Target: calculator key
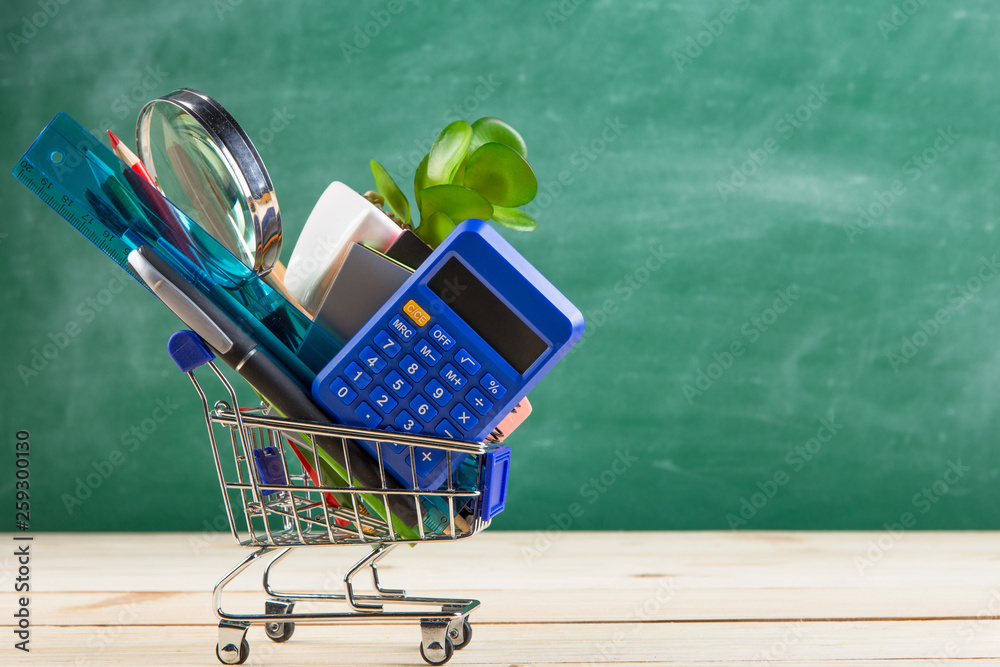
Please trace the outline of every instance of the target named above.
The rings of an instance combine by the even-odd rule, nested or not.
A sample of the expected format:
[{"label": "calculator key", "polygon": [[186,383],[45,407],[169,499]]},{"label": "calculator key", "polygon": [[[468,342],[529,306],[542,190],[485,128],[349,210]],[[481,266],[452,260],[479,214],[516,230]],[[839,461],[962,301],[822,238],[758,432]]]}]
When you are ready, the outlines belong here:
[{"label": "calculator key", "polygon": [[444,329],[439,324],[432,328],[430,334],[431,338],[445,351],[450,350],[453,346],[455,342],[453,337]]},{"label": "calculator key", "polygon": [[416,464],[415,469],[418,477],[423,477],[433,471],[445,454],[441,450],[422,448],[418,447],[413,451],[416,458]]},{"label": "calculator key", "polygon": [[396,443],[382,443],[382,454],[383,458],[388,457],[392,451],[392,453],[399,454],[406,450],[407,446]]},{"label": "calculator key", "polygon": [[381,411],[386,414],[392,411],[396,406],[398,404],[396,400],[392,398],[386,389],[381,386],[379,386],[370,392],[369,396],[376,404]]},{"label": "calculator key", "polygon": [[389,322],[389,330],[396,334],[405,341],[409,341],[415,334],[415,330],[412,325],[405,320],[401,316],[397,315]]},{"label": "calculator key", "polygon": [[441,359],[441,353],[432,346],[430,344],[425,338],[417,343],[414,349],[419,358],[429,365],[432,366],[436,365]]},{"label": "calculator key", "polygon": [[470,375],[474,375],[481,368],[481,364],[473,358],[467,350],[463,348],[457,354],[455,358],[463,369]]},{"label": "calculator key", "polygon": [[371,377],[355,362],[351,362],[345,370],[345,374],[347,377],[354,385],[360,389],[366,388],[371,383]]},{"label": "calculator key", "polygon": [[446,389],[438,380],[433,379],[426,385],[425,390],[430,396],[439,406],[444,407],[450,400],[453,394]]},{"label": "calculator key", "polygon": [[429,321],[430,317],[415,301],[411,299],[404,305],[403,310],[412,321],[419,327],[426,325]]},{"label": "calculator key", "polygon": [[401,364],[401,368],[407,375],[415,381],[421,380],[426,374],[426,369],[421,366],[410,354],[403,357]]},{"label": "calculator key", "polygon": [[488,373],[480,380],[480,385],[485,389],[488,394],[497,399],[501,398],[508,392],[495,377]]},{"label": "calculator key", "polygon": [[411,391],[411,386],[397,371],[393,370],[387,375],[385,380],[391,390],[400,398],[404,397]]},{"label": "calculator key", "polygon": [[446,382],[448,386],[454,389],[461,389],[466,383],[467,379],[451,364],[447,364],[440,372],[441,378]]},{"label": "calculator key", "polygon": [[409,403],[409,406],[423,422],[428,423],[437,415],[438,410],[432,406],[428,399],[419,394]]},{"label": "calculator key", "polygon": [[476,424],[478,420],[467,407],[460,403],[454,407],[449,414],[456,422],[459,426],[467,431],[472,429]]},{"label": "calculator key", "polygon": [[[408,446],[398,443],[383,443],[383,447],[388,446],[393,452],[398,454],[404,451]],[[389,432],[396,430],[389,426],[385,426],[382,430]],[[385,455],[385,450],[383,450],[383,455]]]},{"label": "calculator key", "polygon": [[366,402],[362,401],[359,406],[355,409],[354,414],[359,417],[366,428],[373,429],[377,427],[382,421],[382,419],[374,408]]},{"label": "calculator key", "polygon": [[482,415],[486,415],[493,407],[493,403],[487,399],[485,395],[476,388],[472,388],[466,395],[466,399],[471,405],[475,411]]},{"label": "calculator key", "polygon": [[447,420],[442,420],[435,429],[435,433],[440,436],[443,437],[455,439],[460,439],[459,433],[458,429]]},{"label": "calculator key", "polygon": [[387,331],[381,331],[375,336],[374,341],[379,350],[389,358],[393,358],[401,351],[402,347]]},{"label": "calculator key", "polygon": [[406,411],[404,410],[399,413],[394,422],[404,431],[408,432],[420,429],[418,422]]},{"label": "calculator key", "polygon": [[362,361],[373,373],[377,373],[385,367],[386,363],[371,346],[366,346],[362,351],[360,357]]},{"label": "calculator key", "polygon": [[343,379],[338,376],[330,386],[330,389],[333,394],[346,405],[350,405],[357,396],[357,392],[351,389]]}]

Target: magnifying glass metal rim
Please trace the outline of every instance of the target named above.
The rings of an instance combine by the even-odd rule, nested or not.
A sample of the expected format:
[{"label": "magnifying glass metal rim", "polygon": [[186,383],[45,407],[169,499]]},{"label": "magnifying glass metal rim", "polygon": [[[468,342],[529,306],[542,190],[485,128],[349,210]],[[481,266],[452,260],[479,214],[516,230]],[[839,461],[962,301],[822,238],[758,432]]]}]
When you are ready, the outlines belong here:
[{"label": "magnifying glass metal rim", "polygon": [[140,110],[136,128],[136,146],[140,157],[153,179],[157,179],[150,143],[150,115],[156,105],[166,103],[177,107],[190,116],[201,126],[218,149],[238,187],[252,219],[255,243],[254,264],[251,268],[258,276],[268,275],[280,256],[282,233],[280,214],[273,186],[262,161],[252,142],[232,116],[214,99],[195,89],[183,88],[149,102]]}]

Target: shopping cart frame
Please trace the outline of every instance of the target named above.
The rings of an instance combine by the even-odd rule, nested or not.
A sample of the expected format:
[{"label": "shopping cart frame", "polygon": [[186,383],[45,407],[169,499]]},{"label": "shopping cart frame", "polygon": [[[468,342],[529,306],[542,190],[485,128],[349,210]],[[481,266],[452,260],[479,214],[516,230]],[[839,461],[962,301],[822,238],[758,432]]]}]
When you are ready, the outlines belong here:
[{"label": "shopping cart frame", "polygon": [[[254,550],[219,580],[213,590],[213,606],[220,625],[216,655],[223,664],[243,664],[250,654],[246,632],[252,624],[264,624],[265,634],[276,643],[289,640],[296,625],[360,621],[419,622],[421,631],[420,654],[428,664],[442,665],[471,641],[472,631],[468,615],[481,604],[476,599],[408,596],[404,590],[384,588],[376,565],[400,544],[466,539],[488,527],[490,521],[481,519],[480,504],[484,499],[479,488],[457,488],[451,472],[451,455],[474,456],[481,466],[490,445],[292,420],[267,414],[267,406],[241,409],[234,388],[212,360],[205,362],[224,387],[231,402],[217,401],[212,407],[192,368],[185,369],[202,401],[210,442],[232,534],[238,544]],[[350,460],[346,439],[361,439],[380,443],[377,449],[382,488],[364,488],[353,485],[348,462],[346,483],[342,486],[321,485],[305,473],[294,475],[287,464],[284,440],[290,435],[340,437],[346,461]],[[275,567],[299,547],[361,545],[371,546],[371,551],[349,569],[343,579],[343,593],[325,593],[277,590],[270,582]],[[446,451],[448,475],[443,489],[429,491],[416,488],[396,489],[388,482],[382,463],[381,443],[407,445],[413,461],[415,446]],[[437,497],[447,502],[448,524],[440,535],[428,533],[422,520],[417,522],[418,535],[409,538],[394,528],[394,517],[387,498],[392,494],[412,498],[420,518],[423,499]],[[223,609],[223,589],[252,565],[265,562],[262,587],[267,597],[263,614],[234,613]],[[265,443],[277,448],[286,477],[284,484],[263,481],[252,451]],[[232,474],[224,464],[217,428],[229,431],[236,468]],[[334,612],[293,611],[296,602],[344,604],[348,609]],[[370,570],[374,593],[360,594],[354,591],[353,578],[364,569]],[[381,497],[385,517],[372,514],[363,501]],[[350,507],[335,507],[329,493],[349,498]],[[466,505],[473,521],[463,521],[456,509]],[[320,470],[319,446],[312,447],[314,470]],[[423,607],[416,610],[386,610],[386,606]],[[280,529],[270,527],[276,517],[283,523]],[[242,501],[234,508],[233,495]]]}]

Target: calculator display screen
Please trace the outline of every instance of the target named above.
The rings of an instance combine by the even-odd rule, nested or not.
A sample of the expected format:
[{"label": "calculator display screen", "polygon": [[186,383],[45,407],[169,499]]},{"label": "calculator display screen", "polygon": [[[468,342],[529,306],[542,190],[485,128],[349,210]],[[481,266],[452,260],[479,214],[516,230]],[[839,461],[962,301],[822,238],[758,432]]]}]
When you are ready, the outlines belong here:
[{"label": "calculator display screen", "polygon": [[431,278],[426,285],[521,375],[546,351],[548,346],[526,323],[513,312],[456,257],[452,256]]}]

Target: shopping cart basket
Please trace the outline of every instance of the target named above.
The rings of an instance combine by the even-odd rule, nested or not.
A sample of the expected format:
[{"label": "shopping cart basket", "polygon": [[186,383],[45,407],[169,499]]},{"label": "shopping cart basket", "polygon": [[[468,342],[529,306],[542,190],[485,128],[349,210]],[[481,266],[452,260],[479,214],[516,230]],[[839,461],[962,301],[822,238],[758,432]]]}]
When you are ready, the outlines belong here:
[{"label": "shopping cart basket", "polygon": [[[471,640],[470,613],[480,605],[478,600],[409,596],[402,590],[382,588],[376,564],[401,543],[449,541],[470,537],[488,526],[491,518],[504,507],[509,450],[504,447],[290,420],[272,414],[267,404],[241,409],[232,386],[212,360],[214,356],[194,333],[182,330],[171,339],[171,356],[189,377],[202,400],[211,446],[233,538],[253,551],[216,583],[212,599],[219,622],[218,659],[225,664],[242,664],[249,657],[248,628],[254,623],[264,624],[265,634],[276,643],[289,640],[297,623],[314,624],[373,620],[399,622],[419,620],[421,631],[420,652],[426,663],[442,665]],[[321,472],[320,447],[311,445],[314,437],[334,437],[339,442],[347,469],[344,479],[352,480],[350,458],[363,450],[349,448],[346,439],[359,439],[409,448],[412,462],[417,451],[436,449],[446,453],[449,473],[445,485],[434,491],[400,487],[382,472],[382,486],[363,488],[349,481],[332,481]],[[274,567],[298,547],[368,545],[372,550],[346,572],[343,593],[288,592],[275,590],[269,581]],[[229,613],[222,608],[223,589],[251,565],[267,560],[262,585],[267,597],[263,614]],[[193,370],[206,364],[225,388],[229,400],[210,404]],[[355,593],[352,578],[365,568],[371,571],[374,593]],[[419,519],[414,526],[405,525],[393,510],[400,502],[411,503]],[[295,612],[295,603],[306,600],[309,607],[337,602],[339,611]],[[459,470],[475,470],[475,474],[452,474],[451,456],[467,456]]]}]

